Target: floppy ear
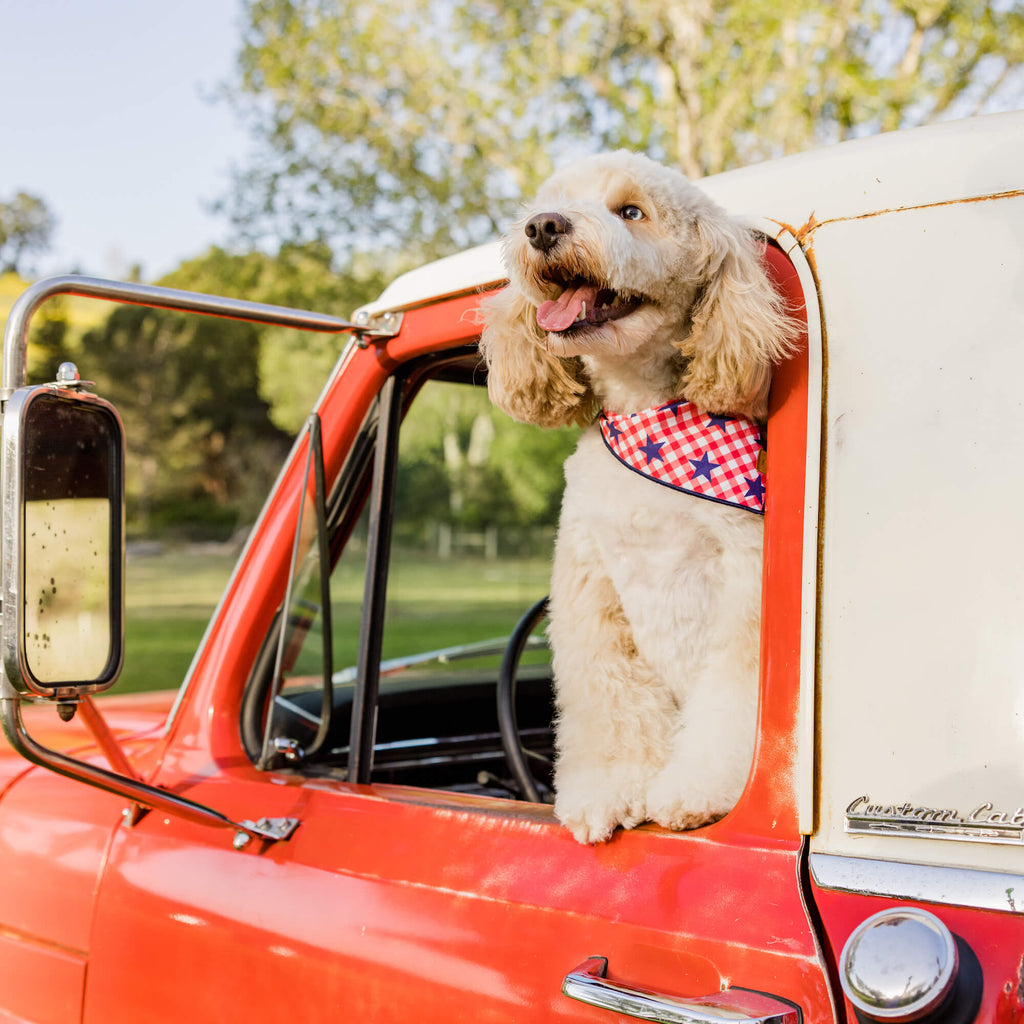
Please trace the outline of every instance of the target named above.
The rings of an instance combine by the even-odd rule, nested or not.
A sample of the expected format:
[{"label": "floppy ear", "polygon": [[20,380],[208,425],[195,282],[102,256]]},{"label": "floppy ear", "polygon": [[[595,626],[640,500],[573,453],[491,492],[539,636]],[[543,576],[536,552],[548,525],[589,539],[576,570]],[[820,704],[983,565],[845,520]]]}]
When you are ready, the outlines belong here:
[{"label": "floppy ear", "polygon": [[772,365],[793,351],[798,328],[761,264],[761,248],[750,232],[733,224],[700,220],[697,226],[708,273],[691,315],[691,335],[677,346],[689,360],[682,379],[682,394],[702,409],[713,413],[730,413],[756,419],[765,418]]},{"label": "floppy ear", "polygon": [[546,427],[564,426],[573,423],[588,424],[593,416],[594,397],[585,381],[579,359],[554,357],[546,350],[545,335],[536,323],[536,308],[512,285],[485,299],[481,305],[484,327],[479,346],[488,366],[488,389],[492,401],[514,419]]}]

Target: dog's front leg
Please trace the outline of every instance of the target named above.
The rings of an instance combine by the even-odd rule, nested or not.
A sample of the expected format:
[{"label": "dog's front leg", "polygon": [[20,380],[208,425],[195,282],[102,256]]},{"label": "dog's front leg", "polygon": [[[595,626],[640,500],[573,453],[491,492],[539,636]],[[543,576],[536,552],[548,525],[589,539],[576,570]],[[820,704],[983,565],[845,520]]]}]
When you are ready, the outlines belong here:
[{"label": "dog's front leg", "polygon": [[757,667],[756,650],[712,649],[704,669],[689,679],[684,704],[676,719],[677,727],[670,743],[670,753],[664,766],[650,784],[646,797],[648,814],[651,819],[671,829],[690,829],[715,821],[729,812],[740,797],[750,768],[755,740],[757,701]]},{"label": "dog's front leg", "polygon": [[648,783],[662,766],[670,743],[666,724],[674,721],[676,709],[672,695],[638,655],[631,631],[612,583],[601,568],[601,556],[582,523],[563,522],[556,549],[552,580],[550,636],[552,647],[558,711],[555,813],[582,844],[606,840],[618,825],[629,829],[647,818],[644,796]]}]

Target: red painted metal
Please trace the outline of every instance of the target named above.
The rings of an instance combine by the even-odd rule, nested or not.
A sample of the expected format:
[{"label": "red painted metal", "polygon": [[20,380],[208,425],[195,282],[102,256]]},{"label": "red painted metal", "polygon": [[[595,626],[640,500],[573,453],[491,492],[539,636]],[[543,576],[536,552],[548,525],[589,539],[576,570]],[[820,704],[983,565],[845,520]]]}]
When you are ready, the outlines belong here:
[{"label": "red painted metal", "polygon": [[[891,906],[920,906],[934,914],[943,921],[954,935],[963,939],[978,958],[982,967],[984,984],[982,1000],[976,1021],[998,1024],[1020,1024],[1024,1019],[1024,979],[1022,953],[1024,949],[1024,919],[1019,914],[899,900],[887,898],[826,891],[814,885],[812,889],[814,900],[821,914],[832,952],[837,959],[849,934],[868,916]],[[844,998],[849,1022],[855,1020],[852,1007]]]},{"label": "red painted metal", "polygon": [[79,1019],[85,980],[93,911],[111,833],[120,821],[121,804],[109,795],[42,770],[33,769],[8,789],[0,803],[0,859],[3,875],[0,885],[0,1005],[17,1020],[62,1023]]},{"label": "red painted metal", "polygon": [[[240,746],[239,715],[243,686],[284,591],[304,455],[299,451],[267,509],[202,651],[180,709],[165,734],[132,746],[133,763],[149,780],[234,818],[294,816],[302,823],[289,841],[233,848],[230,835],[155,812],[126,828],[112,798],[33,771],[11,786],[0,805],[0,864],[12,859],[34,880],[14,902],[0,903],[0,933],[19,920],[25,934],[70,952],[77,967],[88,964],[81,995],[84,1022],[300,1017],[306,1021],[602,1021],[612,1016],[560,995],[562,976],[592,954],[609,957],[609,979],[685,997],[705,995],[727,985],[760,989],[798,1003],[808,1024],[833,1020],[825,972],[802,900],[795,780],[807,378],[806,358],[799,356],[780,369],[774,385],[770,426],[760,737],[746,793],[734,812],[717,824],[687,835],[646,826],[594,847],[580,847],[543,807],[398,787],[366,786],[254,770]],[[396,364],[475,339],[477,299],[471,295],[408,312],[398,337],[351,353],[320,407],[328,478],[336,475],[375,393]],[[43,848],[14,848],[30,802],[46,820]],[[66,920],[45,876],[52,862],[64,863],[64,881],[77,892]],[[47,976],[44,958],[22,967],[11,998],[28,999]],[[796,277],[784,259],[776,266],[781,285],[798,305]],[[61,984],[66,1001],[83,980],[81,972]],[[69,828],[67,846],[59,849],[59,822]]]},{"label": "red painted metal", "polygon": [[1022,953],[1015,970],[998,991],[994,1019],[997,1024],[1017,1024],[1024,1019],[1024,953]]}]

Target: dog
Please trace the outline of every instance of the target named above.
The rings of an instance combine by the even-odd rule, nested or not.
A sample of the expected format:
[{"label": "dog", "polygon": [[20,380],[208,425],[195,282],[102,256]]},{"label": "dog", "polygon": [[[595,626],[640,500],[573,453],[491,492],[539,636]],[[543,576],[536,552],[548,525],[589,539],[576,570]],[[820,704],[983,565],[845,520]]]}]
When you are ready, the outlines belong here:
[{"label": "dog", "polygon": [[[556,696],[555,815],[581,843],[597,843],[648,820],[678,831],[713,822],[728,813],[742,792],[751,765],[756,727],[763,520],[758,462],[772,366],[794,349],[795,324],[763,270],[758,239],[679,173],[640,155],[619,151],[582,159],[553,174],[502,243],[510,285],[484,302],[481,343],[492,401],[515,419],[548,427],[577,423],[586,427],[564,468],[566,482],[552,568],[549,628]],[[745,505],[704,493],[730,457],[700,439],[673,456],[673,437],[684,417],[715,438],[740,431],[748,448],[738,482]],[[672,462],[675,481],[644,477]]]}]

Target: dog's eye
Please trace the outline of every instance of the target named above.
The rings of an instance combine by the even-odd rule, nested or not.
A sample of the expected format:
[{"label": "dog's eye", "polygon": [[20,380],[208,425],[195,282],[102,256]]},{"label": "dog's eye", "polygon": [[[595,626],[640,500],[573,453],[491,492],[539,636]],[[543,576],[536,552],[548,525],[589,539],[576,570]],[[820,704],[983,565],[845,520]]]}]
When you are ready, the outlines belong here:
[{"label": "dog's eye", "polygon": [[638,207],[628,203],[619,210],[619,214],[623,219],[628,220],[637,221],[645,219],[645,213]]}]

